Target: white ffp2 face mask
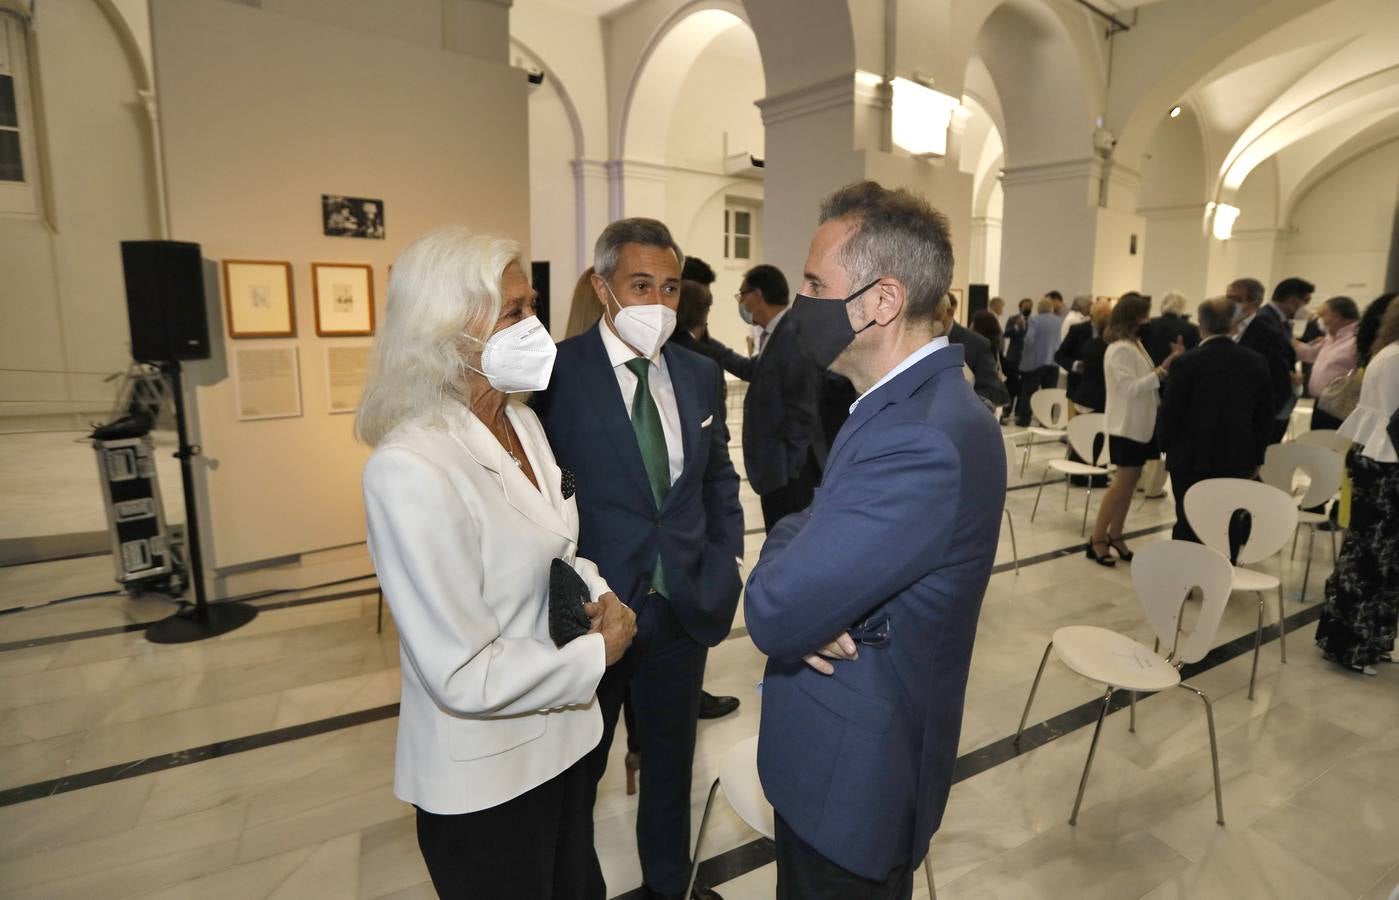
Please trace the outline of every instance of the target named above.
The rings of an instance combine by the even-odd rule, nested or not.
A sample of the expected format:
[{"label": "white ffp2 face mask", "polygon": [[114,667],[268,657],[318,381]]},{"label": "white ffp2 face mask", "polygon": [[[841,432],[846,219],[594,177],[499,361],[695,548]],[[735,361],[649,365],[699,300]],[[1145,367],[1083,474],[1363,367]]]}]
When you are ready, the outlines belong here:
[{"label": "white ffp2 face mask", "polygon": [[544,390],[549,385],[557,348],[547,329],[537,317],[532,316],[494,334],[485,342],[480,370],[473,369],[486,377],[492,387],[504,393],[514,393]]},{"label": "white ffp2 face mask", "polygon": [[614,327],[622,340],[647,359],[653,359],[674,331],[676,324],[676,311],[662,304],[653,304],[622,306],[615,296],[609,284],[605,283],[608,291],[619,310],[616,316],[610,316],[610,304],[608,311]]}]

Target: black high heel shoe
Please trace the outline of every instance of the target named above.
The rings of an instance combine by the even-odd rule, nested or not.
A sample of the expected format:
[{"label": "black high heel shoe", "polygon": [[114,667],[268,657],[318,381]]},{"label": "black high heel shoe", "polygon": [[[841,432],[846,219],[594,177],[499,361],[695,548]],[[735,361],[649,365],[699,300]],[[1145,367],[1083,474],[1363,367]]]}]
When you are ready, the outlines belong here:
[{"label": "black high heel shoe", "polygon": [[1086,557],[1092,560],[1101,566],[1110,567],[1115,566],[1116,562],[1109,551],[1099,556],[1094,550],[1094,546],[1100,544],[1106,547],[1111,547],[1110,543],[1106,541],[1090,541],[1086,548]]},{"label": "black high heel shoe", "polygon": [[1114,538],[1110,538],[1105,542],[1109,547],[1116,552],[1119,558],[1125,562],[1130,562],[1134,557],[1134,553],[1128,549],[1120,537]]}]

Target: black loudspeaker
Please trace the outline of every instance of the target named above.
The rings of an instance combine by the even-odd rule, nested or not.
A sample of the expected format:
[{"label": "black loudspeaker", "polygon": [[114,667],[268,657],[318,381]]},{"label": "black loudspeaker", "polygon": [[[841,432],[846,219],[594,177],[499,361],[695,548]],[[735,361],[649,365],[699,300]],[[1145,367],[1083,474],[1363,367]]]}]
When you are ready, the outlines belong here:
[{"label": "black loudspeaker", "polygon": [[201,248],[195,243],[168,241],[124,241],[121,245],[133,359],[144,362],[205,359],[210,357],[210,344],[206,311]]},{"label": "black loudspeaker", "polygon": [[550,324],[550,263],[546,261],[533,261],[531,265],[531,284],[537,295],[536,300],[536,315],[548,331]]},{"label": "black loudspeaker", "polygon": [[977,312],[988,308],[989,300],[989,286],[985,284],[968,284],[968,307],[967,311],[968,321]]}]

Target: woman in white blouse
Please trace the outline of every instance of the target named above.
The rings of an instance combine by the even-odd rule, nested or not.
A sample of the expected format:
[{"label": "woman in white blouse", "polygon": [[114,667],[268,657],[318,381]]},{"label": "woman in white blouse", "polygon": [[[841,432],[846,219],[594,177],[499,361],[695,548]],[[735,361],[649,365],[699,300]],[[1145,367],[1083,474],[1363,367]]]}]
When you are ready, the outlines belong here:
[{"label": "woman in white blouse", "polygon": [[1358,405],[1338,431],[1354,442],[1346,461],[1351,484],[1349,525],[1333,573],[1326,581],[1324,608],[1315,639],[1326,658],[1353,671],[1376,676],[1376,663],[1392,662],[1397,626],[1399,622],[1399,459],[1394,440],[1396,413],[1399,409],[1399,302],[1391,302],[1384,314],[1364,375]]},{"label": "woman in white blouse", "polygon": [[[569,477],[559,469],[534,412],[510,396],[548,386],[555,344],[534,314],[534,297],[514,243],[451,227],[432,231],[402,251],[390,276],[385,320],[373,347],[373,370],[355,423],[358,436],[375,449],[363,471],[370,554],[400,634],[402,689],[395,767],[395,794],[416,807],[419,845],[437,893],[444,898],[604,898],[605,890],[593,842],[590,778],[582,760],[599,741],[603,725],[594,693],[606,667],[620,659],[635,633],[635,616],[610,590],[592,563],[576,556],[578,517]],[[570,565],[588,586],[592,630],[559,648],[550,640],[548,606],[551,563],[557,558]]]},{"label": "woman in white blouse", "polygon": [[1171,351],[1159,366],[1155,365],[1138,337],[1141,327],[1150,320],[1150,301],[1138,293],[1129,292],[1117,300],[1102,336],[1108,344],[1103,362],[1106,391],[1105,417],[1110,459],[1116,469],[1099,511],[1086,555],[1101,565],[1112,566],[1115,562],[1110,551],[1115,551],[1123,561],[1130,561],[1133,555],[1122,539],[1127,513],[1145,461],[1161,457],[1155,439],[1160,386],[1173,362],[1184,350],[1179,337],[1171,346]]}]

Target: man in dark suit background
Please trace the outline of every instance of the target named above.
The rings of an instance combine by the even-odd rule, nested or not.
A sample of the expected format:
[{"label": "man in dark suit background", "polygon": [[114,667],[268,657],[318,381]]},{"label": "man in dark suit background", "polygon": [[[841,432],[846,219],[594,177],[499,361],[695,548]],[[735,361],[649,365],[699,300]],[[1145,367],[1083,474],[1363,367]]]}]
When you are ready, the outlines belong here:
[{"label": "man in dark suit background", "polygon": [[1141,332],[1140,339],[1155,365],[1159,365],[1171,353],[1173,344],[1179,338],[1187,351],[1197,346],[1201,340],[1200,329],[1185,317],[1186,298],[1182,294],[1172,291],[1163,296],[1160,316],[1153,318]]},{"label": "man in dark suit background", "polygon": [[1292,346],[1291,319],[1300,308],[1308,303],[1315,287],[1299,278],[1284,279],[1275,287],[1271,303],[1263,304],[1264,288],[1261,282],[1246,277],[1232,282],[1225,294],[1231,301],[1242,304],[1243,316],[1238,324],[1237,343],[1263,355],[1269,369],[1274,418],[1266,435],[1268,444],[1279,442],[1285,434],[1297,396],[1294,386],[1300,389],[1301,375],[1296,370],[1296,354]]},{"label": "man in dark suit background", "polygon": [[826,459],[826,441],[822,430],[818,403],[824,373],[802,355],[787,315],[790,298],[788,283],[780,270],[770,265],[757,265],[745,273],[736,297],[743,320],[762,329],[752,357],[741,355],[711,338],[700,350],[712,356],[726,371],[749,383],[744,400],[743,449],[747,479],[760,498],[765,528],[768,533],[783,516],[805,509],[810,503]]},{"label": "man in dark suit background", "polygon": [[[647,896],[682,897],[688,878],[690,858],[690,791],[701,681],[707,652],[729,633],[741,585],[737,563],[743,552],[743,527],[737,476],[730,462],[723,419],[722,373],[713,361],[664,342],[673,330],[680,287],[681,252],[663,223],[648,219],[624,219],[605,228],[595,247],[593,287],[605,311],[597,327],[559,344],[551,387],[532,399],[560,465],[574,474],[579,514],[579,553],[594,561],[611,588],[637,613],[637,637],[625,658],[607,672],[596,691],[604,722],[603,738],[589,757],[595,780],[603,774],[623,697],[629,686],[642,756],[637,841]],[[696,896],[717,896],[706,888]]]},{"label": "man in dark suit background", "polygon": [[1234,315],[1234,305],[1227,299],[1212,299],[1200,305],[1198,317],[1203,340],[1196,348],[1181,355],[1172,366],[1158,414],[1157,434],[1172,484],[1177,518],[1172,535],[1173,539],[1199,541],[1184,515],[1184,500],[1187,490],[1200,480],[1219,477],[1251,478],[1262,463],[1273,421],[1272,399],[1267,362],[1260,354],[1230,340]]},{"label": "man in dark suit background", "polygon": [[797,296],[790,314],[804,350],[816,363],[848,376],[861,394],[830,453],[822,485],[808,511],[783,519],[769,536],[746,588],[746,621],[755,643],[767,657],[757,763],[762,785],[774,808],[778,898],[906,898],[947,803],[957,751],[965,689],[980,605],[991,573],[1005,497],[1006,463],[1000,429],[963,378],[964,353],[943,336],[942,311],[954,265],[947,221],[920,197],[863,181],[826,198],[806,266],[804,295]]},{"label": "man in dark suit background", "polygon": [[943,316],[949,342],[963,347],[965,363],[974,375],[974,392],[992,412],[999,407],[1008,407],[1011,398],[997,370],[997,353],[986,338],[955,321],[957,298],[949,294],[947,298],[946,310]]}]

